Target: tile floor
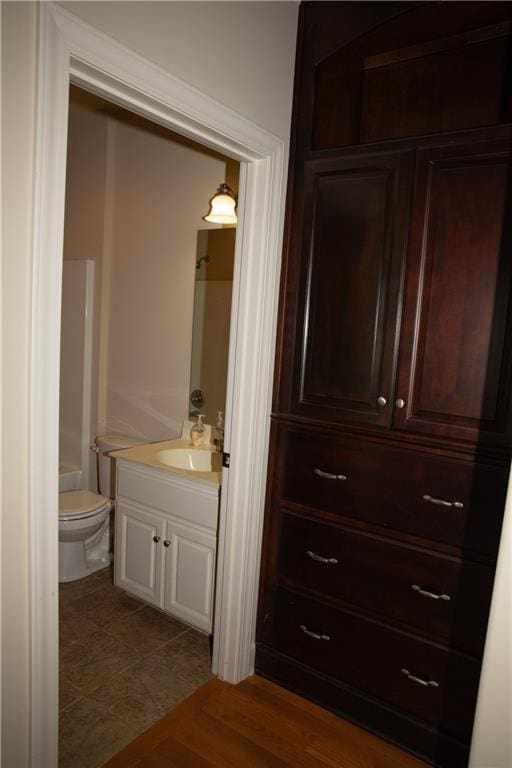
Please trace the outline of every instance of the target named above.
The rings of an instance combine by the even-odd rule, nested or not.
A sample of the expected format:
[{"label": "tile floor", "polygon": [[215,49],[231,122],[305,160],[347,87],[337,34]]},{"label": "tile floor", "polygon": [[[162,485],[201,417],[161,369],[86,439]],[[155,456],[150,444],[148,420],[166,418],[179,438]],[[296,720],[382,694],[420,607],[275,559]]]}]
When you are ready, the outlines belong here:
[{"label": "tile floor", "polygon": [[113,586],[110,568],[78,581],[60,585],[60,703],[59,768],[97,768],[204,683],[211,677],[208,637],[165,614],[127,595]]}]

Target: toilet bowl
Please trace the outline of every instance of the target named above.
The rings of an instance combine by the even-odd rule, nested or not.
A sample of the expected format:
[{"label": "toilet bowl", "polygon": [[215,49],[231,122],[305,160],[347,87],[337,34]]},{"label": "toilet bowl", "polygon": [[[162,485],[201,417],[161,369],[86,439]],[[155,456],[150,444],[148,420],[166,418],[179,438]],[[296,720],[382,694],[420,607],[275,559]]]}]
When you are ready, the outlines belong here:
[{"label": "toilet bowl", "polygon": [[100,493],[82,489],[78,490],[65,490],[63,486],[59,495],[59,582],[68,582],[82,578],[110,565],[112,559],[110,518],[114,508],[113,499],[115,495],[111,486],[111,463],[109,451],[132,447],[140,442],[124,436],[111,435],[96,438],[99,467]]},{"label": "toilet bowl", "polygon": [[112,503],[102,495],[83,490],[66,491],[59,494],[59,581],[64,582],[77,580],[109,565],[111,561],[109,549],[109,525]]}]

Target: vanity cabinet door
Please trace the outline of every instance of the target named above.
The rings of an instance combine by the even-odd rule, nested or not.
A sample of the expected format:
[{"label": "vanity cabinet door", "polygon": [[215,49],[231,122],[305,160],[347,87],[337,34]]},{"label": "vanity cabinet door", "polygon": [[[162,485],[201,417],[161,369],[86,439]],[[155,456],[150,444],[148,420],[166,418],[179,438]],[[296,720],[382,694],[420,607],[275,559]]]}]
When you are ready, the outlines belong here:
[{"label": "vanity cabinet door", "polygon": [[162,546],[165,532],[165,522],[162,517],[152,512],[131,505],[124,501],[118,501],[116,512],[116,534],[114,583],[131,594],[159,608],[163,608],[163,586],[164,550]]},{"label": "vanity cabinet door", "polygon": [[217,536],[169,521],[167,525],[166,541],[170,542],[167,549],[165,579],[165,601],[164,610],[205,632],[212,633],[216,540]]}]

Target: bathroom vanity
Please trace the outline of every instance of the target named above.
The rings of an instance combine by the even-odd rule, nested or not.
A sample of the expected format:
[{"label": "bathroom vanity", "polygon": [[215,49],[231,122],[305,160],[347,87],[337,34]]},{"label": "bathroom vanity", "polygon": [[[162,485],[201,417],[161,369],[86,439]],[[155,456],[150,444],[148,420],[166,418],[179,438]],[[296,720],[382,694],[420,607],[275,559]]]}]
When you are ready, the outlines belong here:
[{"label": "bathroom vanity", "polygon": [[[212,631],[220,478],[220,455],[209,448],[190,449],[189,441],[175,440],[141,446],[111,454],[116,459],[117,475],[114,575],[115,586],[207,633]],[[202,460],[198,465],[209,467],[203,471],[190,468],[197,465],[197,458]],[[186,466],[172,466],[172,461]]]}]

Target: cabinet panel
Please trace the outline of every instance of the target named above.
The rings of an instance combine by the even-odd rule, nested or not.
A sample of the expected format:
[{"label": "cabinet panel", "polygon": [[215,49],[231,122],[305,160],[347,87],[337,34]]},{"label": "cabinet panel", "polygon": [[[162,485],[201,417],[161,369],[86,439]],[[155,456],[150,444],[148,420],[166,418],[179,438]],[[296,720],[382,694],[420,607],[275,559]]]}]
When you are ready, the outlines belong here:
[{"label": "cabinet panel", "polygon": [[336,437],[289,429],[286,436],[283,460],[282,495],[284,499],[317,510],[321,510],[419,536],[434,542],[444,542],[471,551],[494,555],[497,550],[508,478],[508,468],[441,457],[408,448],[397,448],[348,437]]},{"label": "cabinet panel", "polygon": [[304,323],[301,332],[303,339],[302,354],[295,371],[295,411],[302,414],[328,416],[340,420],[358,421],[367,424],[388,425],[391,410],[378,404],[379,397],[390,398],[393,384],[398,308],[405,244],[410,164],[409,153],[390,152],[357,155],[313,162],[307,165],[305,186],[303,272],[308,276],[303,288]]},{"label": "cabinet panel", "polygon": [[205,484],[193,483],[183,479],[179,476],[137,465],[125,464],[121,459],[118,469],[118,494],[145,506],[153,507],[182,520],[187,523],[193,523],[216,531],[218,519],[218,489]]},{"label": "cabinet panel", "polygon": [[494,571],[489,567],[444,556],[326,524],[283,511],[280,530],[279,573],[297,588],[313,590],[326,596],[370,611],[392,621],[397,621],[440,639],[451,646],[477,655],[482,652],[493,581]]},{"label": "cabinet panel", "polygon": [[150,512],[133,507],[123,502],[118,502],[116,509],[115,581],[116,585],[137,597],[160,608],[163,607],[162,548],[164,533],[164,522],[162,518]]},{"label": "cabinet panel", "polygon": [[470,736],[481,664],[471,658],[388,627],[339,610],[286,590],[278,589],[276,597],[276,616],[274,636],[274,647],[319,671],[323,671],[348,684],[356,686],[427,721],[453,735],[464,739]]},{"label": "cabinet panel", "polygon": [[510,302],[512,226],[509,197],[510,150],[507,142],[484,142],[421,151],[419,159],[408,260],[403,334],[396,395],[407,401],[406,407],[395,412],[394,425],[400,428],[450,437],[498,443],[503,442],[510,432],[510,376],[512,352],[510,342]]},{"label": "cabinet panel", "polygon": [[[212,632],[216,550],[216,525],[218,510],[218,489],[197,487],[171,474],[159,472],[118,459],[118,469],[115,559],[115,584],[130,593],[164,610],[198,629],[208,632]],[[191,524],[181,524],[181,518],[188,516]],[[205,526],[195,524],[198,518]]]},{"label": "cabinet panel", "polygon": [[177,617],[206,632],[212,632],[213,608],[213,591],[215,567],[216,537],[173,524],[167,523],[167,535],[171,542],[169,549],[170,562],[166,572],[165,609]]}]

